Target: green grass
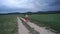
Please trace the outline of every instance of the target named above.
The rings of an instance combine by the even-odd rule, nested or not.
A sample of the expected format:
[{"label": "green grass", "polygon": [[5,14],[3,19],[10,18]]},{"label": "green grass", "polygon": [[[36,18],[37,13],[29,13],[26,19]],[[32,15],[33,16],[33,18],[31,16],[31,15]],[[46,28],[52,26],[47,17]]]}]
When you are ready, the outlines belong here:
[{"label": "green grass", "polygon": [[0,34],[13,34],[17,32],[17,23],[16,16],[14,15],[0,15]]},{"label": "green grass", "polygon": [[60,32],[60,14],[31,14],[33,15],[29,15],[29,19],[35,23],[39,25],[41,25],[41,24],[45,26],[47,26],[59,32]]}]

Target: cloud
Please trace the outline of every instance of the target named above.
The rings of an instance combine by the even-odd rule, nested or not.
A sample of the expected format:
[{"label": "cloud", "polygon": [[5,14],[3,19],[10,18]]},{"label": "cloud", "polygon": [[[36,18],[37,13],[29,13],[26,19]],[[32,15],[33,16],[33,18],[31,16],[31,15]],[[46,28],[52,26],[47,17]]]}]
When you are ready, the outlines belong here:
[{"label": "cloud", "polygon": [[30,1],[28,0],[2,0],[1,4],[2,2],[2,5],[6,6],[10,8],[32,8],[30,9],[35,8],[34,4],[33,3],[29,3],[33,0]]},{"label": "cloud", "polygon": [[38,10],[42,11],[53,10],[59,10],[60,8],[60,0],[0,0],[0,10],[18,10],[16,9],[24,11],[26,10],[27,12],[28,10],[31,11],[40,11]]},{"label": "cloud", "polygon": [[45,3],[49,1],[46,0],[2,0],[1,4],[2,2],[2,5],[4,5],[10,8],[26,8],[30,9],[41,8],[44,6],[46,6],[50,3]]}]

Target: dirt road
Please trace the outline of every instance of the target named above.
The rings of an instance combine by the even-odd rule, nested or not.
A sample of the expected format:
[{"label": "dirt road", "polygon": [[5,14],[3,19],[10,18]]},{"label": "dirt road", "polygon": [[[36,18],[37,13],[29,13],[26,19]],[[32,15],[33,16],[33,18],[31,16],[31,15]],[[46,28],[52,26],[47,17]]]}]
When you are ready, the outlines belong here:
[{"label": "dirt road", "polygon": [[34,28],[35,30],[41,34],[56,34],[52,32],[48,30],[47,30],[43,27],[39,27],[39,26],[31,22],[26,23],[31,26],[30,27]]},{"label": "dirt road", "polygon": [[19,17],[17,17],[18,27],[18,34],[29,34],[29,30],[23,25],[21,19],[20,21]]},{"label": "dirt road", "polygon": [[[31,22],[27,22],[27,23],[31,28],[35,28],[33,29],[35,30],[41,34],[56,34],[56,33],[49,31],[51,30],[47,30],[43,27],[40,27],[37,25]],[[22,17],[21,19],[26,22]]]}]

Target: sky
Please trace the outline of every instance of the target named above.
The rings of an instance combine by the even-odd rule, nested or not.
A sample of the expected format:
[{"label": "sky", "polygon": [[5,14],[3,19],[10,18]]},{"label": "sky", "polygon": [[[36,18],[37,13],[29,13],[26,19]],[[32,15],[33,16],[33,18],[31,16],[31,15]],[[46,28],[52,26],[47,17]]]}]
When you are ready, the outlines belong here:
[{"label": "sky", "polygon": [[30,11],[34,12],[39,11],[60,11],[60,0],[0,0],[0,13],[4,13],[15,12],[25,12]]}]

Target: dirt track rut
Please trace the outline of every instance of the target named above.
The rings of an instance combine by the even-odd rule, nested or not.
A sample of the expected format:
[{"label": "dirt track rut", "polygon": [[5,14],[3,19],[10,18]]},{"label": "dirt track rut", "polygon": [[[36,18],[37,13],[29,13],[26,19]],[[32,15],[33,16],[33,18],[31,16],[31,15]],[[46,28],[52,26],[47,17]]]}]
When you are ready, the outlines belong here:
[{"label": "dirt track rut", "polygon": [[18,34],[29,34],[29,30],[23,25],[21,19],[20,21],[19,17],[17,17],[18,27]]}]

